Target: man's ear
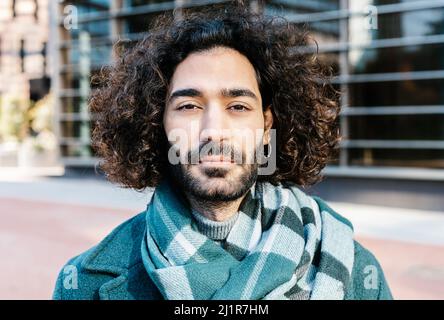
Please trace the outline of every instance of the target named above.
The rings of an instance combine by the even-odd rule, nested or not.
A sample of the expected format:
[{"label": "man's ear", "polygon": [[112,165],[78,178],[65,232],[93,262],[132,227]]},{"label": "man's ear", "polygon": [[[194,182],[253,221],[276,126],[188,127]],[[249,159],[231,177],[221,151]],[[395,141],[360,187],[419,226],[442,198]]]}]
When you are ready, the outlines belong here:
[{"label": "man's ear", "polygon": [[270,137],[270,129],[272,128],[273,122],[273,115],[271,109],[271,105],[267,106],[263,113],[264,113],[264,129],[263,144],[265,145],[269,143],[271,138]]}]

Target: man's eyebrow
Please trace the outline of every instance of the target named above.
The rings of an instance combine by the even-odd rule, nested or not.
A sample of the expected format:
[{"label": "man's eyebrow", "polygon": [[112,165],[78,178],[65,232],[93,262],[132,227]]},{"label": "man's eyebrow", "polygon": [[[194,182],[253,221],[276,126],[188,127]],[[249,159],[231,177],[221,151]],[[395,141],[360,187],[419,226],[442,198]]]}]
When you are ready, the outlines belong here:
[{"label": "man's eyebrow", "polygon": [[[243,96],[250,97],[258,101],[258,97],[251,90],[244,88],[233,88],[229,89],[225,88],[220,90],[220,94],[221,96],[229,98],[239,97]],[[168,103],[170,103],[175,99],[179,97],[203,97],[203,93],[197,89],[191,88],[184,89],[180,89],[173,92],[168,99]]]},{"label": "man's eyebrow", "polygon": [[168,99],[168,103],[170,103],[175,99],[179,97],[203,97],[203,96],[202,92],[196,89],[192,88],[187,88],[185,89],[180,89],[173,92]]},{"label": "man's eyebrow", "polygon": [[236,97],[245,96],[250,97],[258,101],[259,100],[258,98],[251,90],[243,88],[234,88],[230,89],[222,89],[221,91],[221,95],[225,97],[233,98]]}]

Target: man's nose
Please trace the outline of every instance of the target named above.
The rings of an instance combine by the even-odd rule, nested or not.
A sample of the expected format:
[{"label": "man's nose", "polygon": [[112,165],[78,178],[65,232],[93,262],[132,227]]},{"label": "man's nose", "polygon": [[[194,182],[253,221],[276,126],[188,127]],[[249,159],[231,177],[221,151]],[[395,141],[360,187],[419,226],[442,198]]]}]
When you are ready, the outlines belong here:
[{"label": "man's nose", "polygon": [[224,140],[228,138],[228,124],[223,107],[219,105],[215,104],[216,105],[211,105],[206,108],[205,109],[204,117],[201,120],[201,141],[206,141],[210,140],[215,141],[220,141]]}]

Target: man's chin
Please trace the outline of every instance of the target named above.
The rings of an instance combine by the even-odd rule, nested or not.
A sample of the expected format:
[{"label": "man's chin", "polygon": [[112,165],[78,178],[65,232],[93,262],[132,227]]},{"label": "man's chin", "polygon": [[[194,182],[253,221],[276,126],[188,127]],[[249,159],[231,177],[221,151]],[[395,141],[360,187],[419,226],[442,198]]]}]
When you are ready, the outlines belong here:
[{"label": "man's chin", "polygon": [[241,197],[243,193],[239,193],[239,188],[235,188],[227,179],[218,177],[208,178],[202,182],[198,182],[199,186],[200,187],[188,190],[194,197],[202,200],[211,201],[233,201]]},{"label": "man's chin", "polygon": [[233,165],[233,168],[228,168],[216,166],[212,167],[195,165],[189,166],[176,166],[173,170],[175,178],[188,194],[192,195],[194,198],[206,201],[233,201],[243,196],[254,183],[257,177],[257,168],[244,168],[238,165]]},{"label": "man's chin", "polygon": [[211,167],[204,166],[206,167],[200,167],[199,170],[199,174],[203,176],[202,178],[212,179],[213,178],[223,178],[227,179],[229,174],[230,174],[230,169],[225,167],[213,166],[209,166]]},{"label": "man's chin", "polygon": [[207,192],[212,194],[219,193],[229,193],[234,191],[236,190],[230,190],[233,188],[233,184],[225,178],[221,177],[210,177],[199,181],[200,189],[209,191]]}]

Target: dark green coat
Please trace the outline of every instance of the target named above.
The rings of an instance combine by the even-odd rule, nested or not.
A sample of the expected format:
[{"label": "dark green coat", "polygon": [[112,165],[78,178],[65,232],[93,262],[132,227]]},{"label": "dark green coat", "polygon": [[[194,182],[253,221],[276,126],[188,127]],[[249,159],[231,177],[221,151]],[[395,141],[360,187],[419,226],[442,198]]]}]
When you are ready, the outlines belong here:
[{"label": "dark green coat", "polygon": [[[106,299],[163,299],[156,287],[145,271],[141,256],[141,243],[146,224],[145,213],[144,211],[119,226],[97,245],[78,256],[71,259],[59,273],[52,299]],[[346,299],[392,299],[391,293],[386,281],[382,270],[377,260],[370,252],[355,241],[355,254],[351,286],[347,292]],[[367,290],[364,285],[369,271],[364,268],[369,265],[373,265],[377,271],[377,281]],[[77,289],[72,284],[72,269],[77,271]]]}]

